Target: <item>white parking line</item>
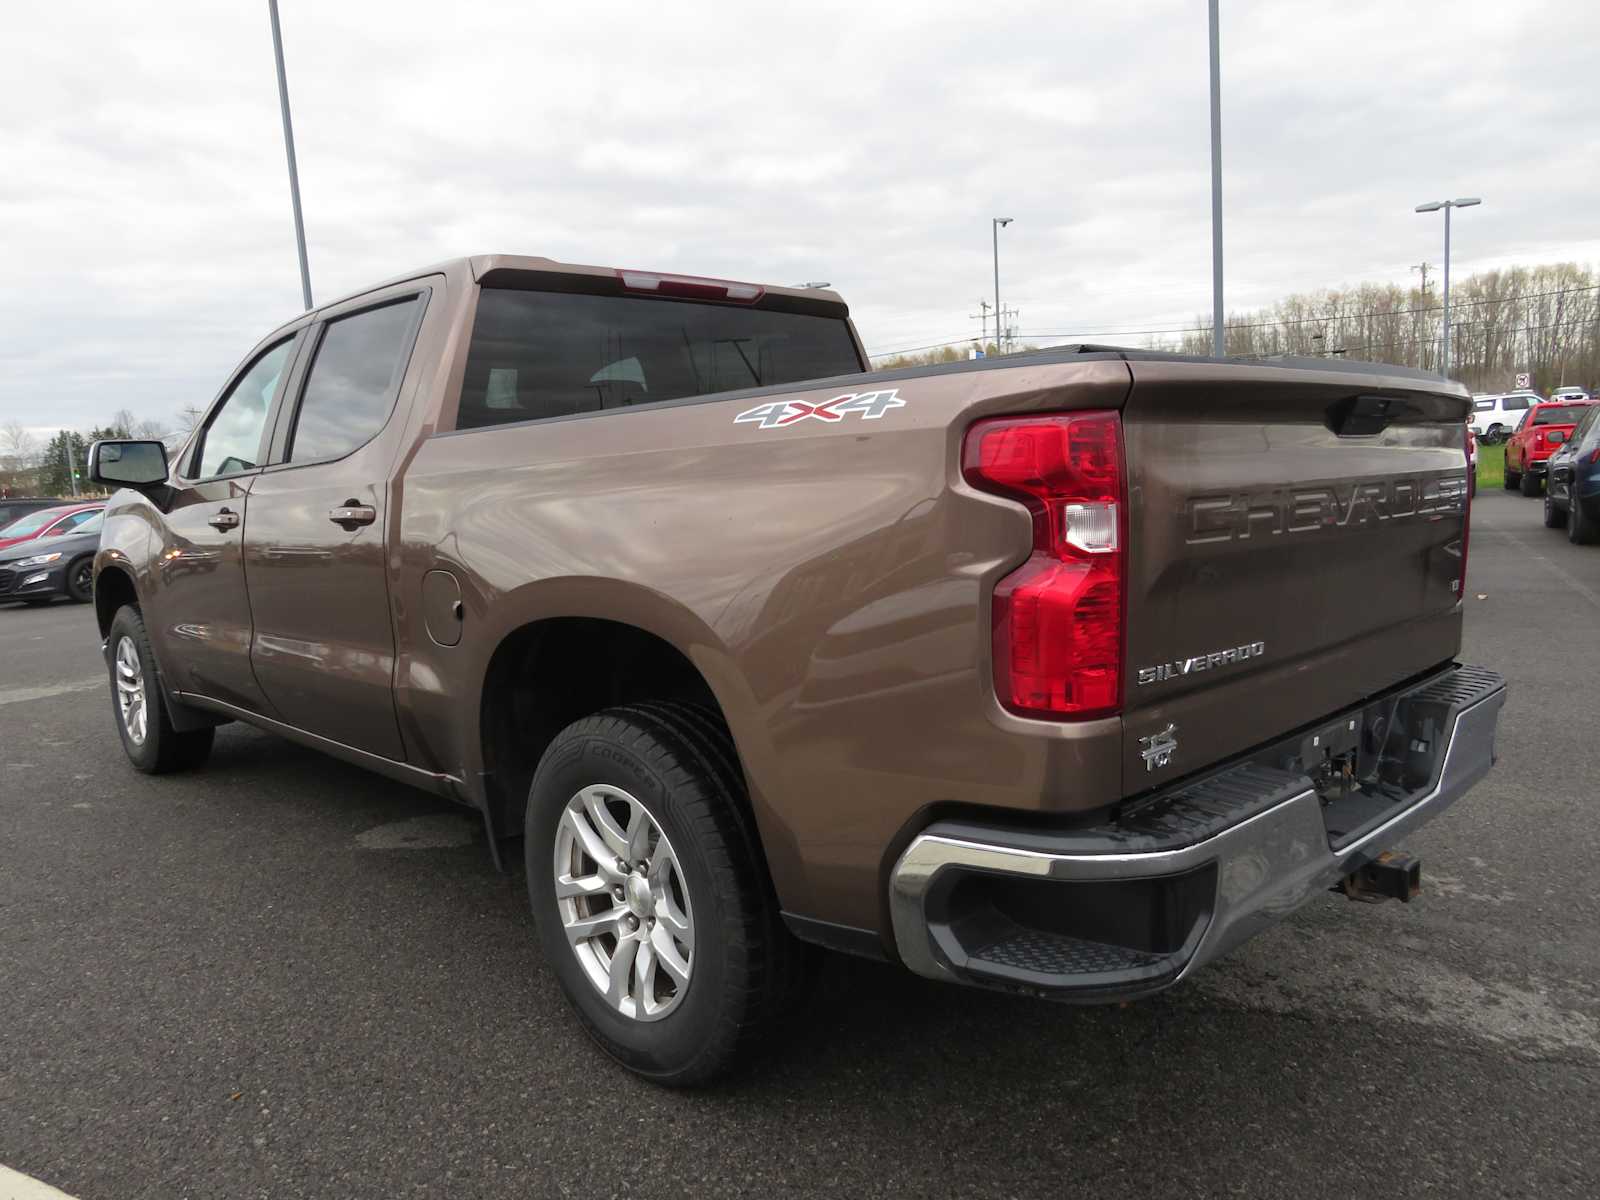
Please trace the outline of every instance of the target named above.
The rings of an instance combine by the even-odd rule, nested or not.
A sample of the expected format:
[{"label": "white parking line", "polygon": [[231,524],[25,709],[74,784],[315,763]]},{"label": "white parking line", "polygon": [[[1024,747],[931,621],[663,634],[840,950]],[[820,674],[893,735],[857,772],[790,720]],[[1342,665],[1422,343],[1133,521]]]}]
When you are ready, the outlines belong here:
[{"label": "white parking line", "polygon": [[50,698],[54,696],[95,689],[103,689],[109,686],[104,675],[84,680],[29,688],[23,687],[0,688],[0,705],[29,702]]},{"label": "white parking line", "polygon": [[0,1200],[74,1200],[67,1193],[4,1166],[0,1164]]}]

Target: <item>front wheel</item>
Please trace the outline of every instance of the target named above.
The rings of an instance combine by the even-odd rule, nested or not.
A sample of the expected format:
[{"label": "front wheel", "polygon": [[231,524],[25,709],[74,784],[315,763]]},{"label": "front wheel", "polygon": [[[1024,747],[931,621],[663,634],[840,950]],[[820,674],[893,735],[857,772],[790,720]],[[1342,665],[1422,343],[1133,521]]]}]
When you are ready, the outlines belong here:
[{"label": "front wheel", "polygon": [[1512,491],[1517,490],[1521,480],[1521,474],[1508,467],[1504,468],[1503,485],[1507,491]]},{"label": "front wheel", "polygon": [[78,603],[87,603],[93,599],[93,558],[89,555],[85,555],[69,564],[66,573],[66,591],[71,600]]},{"label": "front wheel", "polygon": [[1526,498],[1534,498],[1540,494],[1542,481],[1542,477],[1529,472],[1521,474],[1519,482],[1521,495]]},{"label": "front wheel", "polygon": [[1553,529],[1564,527],[1567,521],[1566,512],[1555,504],[1547,487],[1544,499],[1544,506],[1543,519],[1545,527]]},{"label": "front wheel", "polygon": [[531,906],[545,955],[590,1037],[624,1066],[658,1083],[679,1086],[702,1084],[730,1069],[768,1037],[794,991],[803,952],[784,926],[760,852],[732,743],[719,719],[692,704],[649,703],[614,708],[575,722],[557,735],[542,757],[529,792],[524,853]]},{"label": "front wheel", "polygon": [[175,729],[162,697],[160,677],[140,611],[132,605],[125,605],[113,617],[108,638],[108,659],[114,716],[127,757],[136,769],[149,774],[167,773],[199,765],[209,756],[215,735],[212,727],[188,732]]}]

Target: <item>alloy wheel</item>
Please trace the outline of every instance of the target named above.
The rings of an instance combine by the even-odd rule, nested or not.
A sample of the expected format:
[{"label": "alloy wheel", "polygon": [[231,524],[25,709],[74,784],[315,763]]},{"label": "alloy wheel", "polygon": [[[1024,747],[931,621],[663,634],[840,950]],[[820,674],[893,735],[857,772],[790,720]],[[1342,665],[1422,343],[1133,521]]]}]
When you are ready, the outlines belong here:
[{"label": "alloy wheel", "polygon": [[128,737],[135,745],[142,746],[147,736],[148,720],[148,706],[144,675],[137,649],[131,637],[124,635],[118,642],[115,654],[115,677],[119,715]]},{"label": "alloy wheel", "polygon": [[589,981],[618,1014],[642,1021],[658,1020],[673,1011],[686,995],[693,967],[694,935],[693,910],[680,863],[658,821],[636,797],[611,785],[594,784],[577,791],[563,809],[554,847],[553,880],[559,915],[569,943]]}]

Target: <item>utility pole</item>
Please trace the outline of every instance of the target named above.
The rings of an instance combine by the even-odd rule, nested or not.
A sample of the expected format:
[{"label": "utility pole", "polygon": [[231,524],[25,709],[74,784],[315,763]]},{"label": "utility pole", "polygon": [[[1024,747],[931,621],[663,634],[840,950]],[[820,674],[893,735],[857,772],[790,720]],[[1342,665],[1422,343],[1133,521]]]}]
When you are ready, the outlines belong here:
[{"label": "utility pole", "polygon": [[997,353],[1004,353],[1002,339],[1002,310],[1000,301],[998,259],[998,229],[1012,222],[1013,218],[993,217],[992,223],[994,279],[997,343]]},{"label": "utility pole", "polygon": [[304,306],[307,312],[313,307],[293,136],[278,11],[277,0],[268,0],[283,128]]},{"label": "utility pole", "polygon": [[1412,267],[1411,271],[1420,272],[1421,281],[1420,286],[1420,293],[1424,300],[1428,297],[1428,274],[1433,265],[1425,261]]},{"label": "utility pole", "polygon": [[969,314],[969,319],[981,319],[981,332],[980,345],[987,345],[987,316],[990,306],[988,300],[980,299],[980,314]]},{"label": "utility pole", "polygon": [[1220,75],[1219,25],[1219,0],[1209,0],[1210,109],[1213,269],[1213,355],[1221,359],[1225,354],[1222,218]]},{"label": "utility pole", "polygon": [[70,432],[63,430],[63,449],[66,460],[71,491],[74,498],[79,496],[78,480]]}]

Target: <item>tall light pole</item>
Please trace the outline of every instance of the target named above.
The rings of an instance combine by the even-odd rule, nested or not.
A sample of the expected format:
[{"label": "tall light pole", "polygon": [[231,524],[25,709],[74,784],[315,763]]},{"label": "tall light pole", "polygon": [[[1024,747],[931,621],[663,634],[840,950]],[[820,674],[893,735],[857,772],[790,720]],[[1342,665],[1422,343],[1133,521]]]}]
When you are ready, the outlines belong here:
[{"label": "tall light pole", "polygon": [[1443,321],[1440,374],[1448,380],[1450,365],[1450,261],[1451,209],[1458,207],[1468,207],[1482,204],[1481,198],[1472,197],[1430,202],[1416,206],[1415,211],[1419,213],[1428,213],[1444,209],[1443,310]]},{"label": "tall light pole", "polygon": [[1220,359],[1225,353],[1223,273],[1220,79],[1219,18],[1219,0],[1209,0],[1210,123],[1211,151],[1213,290],[1213,354]]},{"label": "tall light pole", "polygon": [[997,316],[997,331],[996,346],[997,354],[1004,352],[1001,340],[1000,298],[998,264],[998,229],[1011,223],[1013,219],[1008,217],[1003,218],[995,217],[992,221],[992,227],[994,258],[994,277],[995,309]]},{"label": "tall light pole", "polygon": [[304,306],[307,311],[313,307],[291,120],[278,11],[277,0],[268,0],[275,55],[276,69],[286,152]]}]

